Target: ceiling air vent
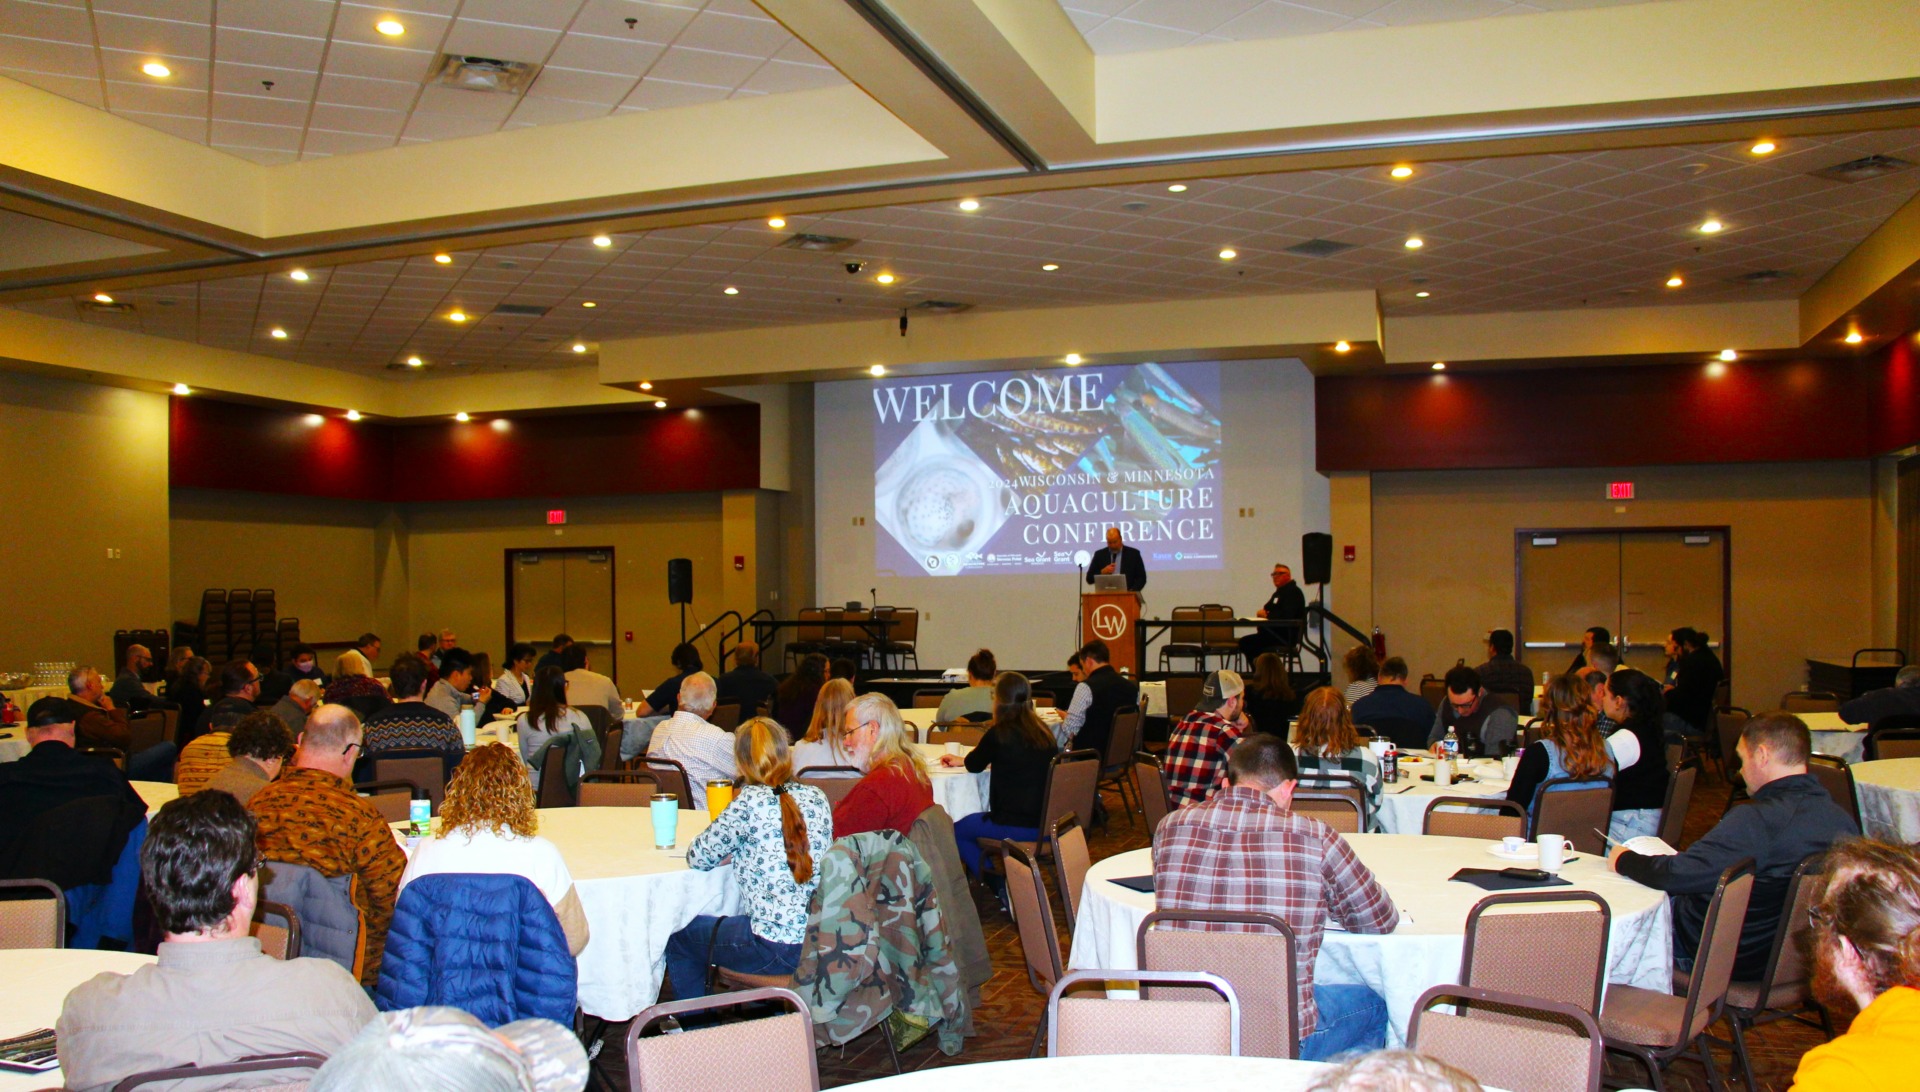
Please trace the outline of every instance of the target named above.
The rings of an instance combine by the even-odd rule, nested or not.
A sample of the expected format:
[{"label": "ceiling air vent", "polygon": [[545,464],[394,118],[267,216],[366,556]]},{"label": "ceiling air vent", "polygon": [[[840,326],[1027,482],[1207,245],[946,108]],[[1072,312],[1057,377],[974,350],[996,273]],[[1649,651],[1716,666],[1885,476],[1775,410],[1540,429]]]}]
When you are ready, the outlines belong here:
[{"label": "ceiling air vent", "polygon": [[467,55],[443,54],[430,82],[459,89],[490,93],[518,94],[526,90],[540,70],[540,64]]},{"label": "ceiling air vent", "polygon": [[1351,244],[1320,238],[1316,238],[1283,248],[1284,252],[1297,256],[1315,258],[1324,258],[1356,248],[1357,244]]},{"label": "ceiling air vent", "polygon": [[1842,163],[1811,173],[1815,176],[1842,183],[1855,183],[1885,176],[1913,168],[1915,164],[1905,160],[1890,156],[1875,154]]},{"label": "ceiling air vent", "polygon": [[854,246],[858,241],[856,239],[809,233],[795,233],[779,245],[784,248],[816,252],[839,252]]},{"label": "ceiling air vent", "polygon": [[517,304],[498,304],[490,311],[493,316],[504,318],[539,318],[547,315],[551,308],[537,305]]},{"label": "ceiling air vent", "polygon": [[913,304],[910,310],[924,314],[935,314],[940,315],[960,313],[972,309],[974,304],[963,302],[929,299]]},{"label": "ceiling air vent", "polygon": [[1732,279],[1734,283],[1754,286],[1769,285],[1785,280],[1790,276],[1787,272],[1775,269],[1764,269],[1738,275]]}]

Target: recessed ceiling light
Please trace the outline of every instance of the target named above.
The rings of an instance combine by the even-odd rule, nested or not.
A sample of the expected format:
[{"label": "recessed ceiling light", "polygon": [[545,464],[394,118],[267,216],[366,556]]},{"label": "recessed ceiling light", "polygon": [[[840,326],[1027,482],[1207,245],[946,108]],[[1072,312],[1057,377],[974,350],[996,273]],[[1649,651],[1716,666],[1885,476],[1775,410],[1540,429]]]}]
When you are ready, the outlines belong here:
[{"label": "recessed ceiling light", "polygon": [[868,370],[870,375],[877,377],[883,376],[887,373],[885,366],[881,364],[873,364]]},{"label": "recessed ceiling light", "polygon": [[181,396],[186,396],[192,393],[190,387],[184,383],[175,383],[172,388],[172,393]]},{"label": "recessed ceiling light", "polygon": [[466,321],[468,316],[462,311],[457,309],[448,313],[447,317],[449,321],[457,323],[462,323]]},{"label": "recessed ceiling light", "polygon": [[1845,343],[1850,344],[1861,344],[1864,340],[1863,335],[1857,330],[1851,330],[1844,338]]},{"label": "recessed ceiling light", "polygon": [[731,296],[739,294],[739,289],[735,286],[727,286],[723,289],[723,293]]},{"label": "recessed ceiling light", "polygon": [[1339,340],[1334,346],[1334,351],[1341,353],[1348,353],[1351,349],[1351,345],[1345,340]]},{"label": "recessed ceiling light", "polygon": [[572,351],[576,353],[586,353],[588,348],[586,344],[579,342],[575,342],[572,347]]},{"label": "recessed ceiling light", "polygon": [[380,34],[391,37],[402,36],[405,32],[405,26],[396,19],[388,18],[379,21],[375,24],[375,28]]},{"label": "recessed ceiling light", "polygon": [[666,400],[656,400],[653,404],[656,409],[662,409],[666,408],[667,404]]},{"label": "recessed ceiling light", "polygon": [[1415,293],[1416,298],[1429,298],[1431,295],[1430,291],[1422,290]]},{"label": "recessed ceiling light", "polygon": [[1682,276],[1676,273],[1670,276],[1665,283],[1666,287],[1671,288],[1678,288],[1683,286],[1685,282]]},{"label": "recessed ceiling light", "polygon": [[1421,249],[1424,245],[1424,240],[1418,236],[1410,236],[1405,241],[1404,246],[1408,249]]},{"label": "recessed ceiling light", "polygon": [[603,235],[599,235],[592,238],[592,242],[596,247],[605,248],[612,246],[612,240],[609,236]]},{"label": "recessed ceiling light", "polygon": [[310,279],[310,275],[302,269],[293,269],[288,274],[289,278],[298,282],[305,282]]},{"label": "recessed ceiling light", "polygon": [[270,336],[275,339],[286,339],[288,335],[285,329],[277,326],[270,329]]},{"label": "recessed ceiling light", "polygon": [[412,355],[406,358],[405,362],[408,366],[415,367],[421,367],[423,364],[422,358],[416,355]]},{"label": "recessed ceiling light", "polygon": [[145,62],[141,67],[141,71],[148,76],[156,78],[167,78],[172,74],[170,68],[166,65],[157,61]]},{"label": "recessed ceiling light", "polygon": [[895,276],[889,273],[880,273],[875,278],[876,282],[885,285],[894,283],[896,279]]},{"label": "recessed ceiling light", "polygon": [[593,308],[597,307],[597,303],[594,301],[583,301],[580,305],[584,308]]},{"label": "recessed ceiling light", "polygon": [[1390,171],[1390,176],[1396,179],[1404,179],[1409,178],[1413,175],[1414,171],[1412,167],[1407,165],[1400,165],[1393,167]]},{"label": "recessed ceiling light", "polygon": [[1752,155],[1763,156],[1771,153],[1775,151],[1777,147],[1776,143],[1770,140],[1760,140],[1751,146],[1749,150]]},{"label": "recessed ceiling light", "polygon": [[362,415],[355,409],[349,409],[345,416],[348,421],[359,421]]},{"label": "recessed ceiling light", "polygon": [[110,294],[103,292],[98,292],[92,297],[95,301],[104,304],[110,304],[114,302],[114,298]]},{"label": "recessed ceiling light", "polygon": [[1701,233],[1710,234],[1717,233],[1723,230],[1724,226],[1722,222],[1713,218],[1709,218],[1700,224],[1697,230]]},{"label": "recessed ceiling light", "polygon": [[442,253],[438,253],[433,256],[433,260],[439,264],[450,264],[453,260],[450,254]]},{"label": "recessed ceiling light", "polygon": [[466,422],[470,421],[470,415],[464,411],[454,414],[454,419],[459,422]]},{"label": "recessed ceiling light", "polygon": [[1727,348],[1720,351],[1718,355],[1719,360],[1727,362],[1731,362],[1737,359],[1737,352],[1731,348]]},{"label": "recessed ceiling light", "polygon": [[1084,360],[1080,353],[1067,353],[1064,358],[1064,362],[1069,365],[1078,365]]},{"label": "recessed ceiling light", "polygon": [[1184,192],[1188,189],[1187,185],[1179,183],[1174,183],[1167,187],[1169,192],[1178,193]]},{"label": "recessed ceiling light", "polygon": [[502,432],[507,431],[510,427],[510,422],[505,418],[495,418],[489,424],[492,429],[497,432]]},{"label": "recessed ceiling light", "polygon": [[958,204],[960,210],[969,212],[978,210],[980,207],[980,202],[975,199],[970,198],[961,200]]},{"label": "recessed ceiling light", "polygon": [[1431,366],[1431,370],[1436,371],[1442,371],[1446,370],[1447,366],[1446,362],[1442,361],[1434,361]]},{"label": "recessed ceiling light", "polygon": [[1218,257],[1222,260],[1230,261],[1236,259],[1238,255],[1236,250],[1232,248],[1223,248],[1218,253]]},{"label": "recessed ceiling light", "polygon": [[1056,271],[1061,267],[1056,263],[1048,263],[1041,266],[1042,270],[1049,272]]},{"label": "recessed ceiling light", "polygon": [[787,222],[784,218],[776,216],[769,219],[767,222],[768,227],[774,229],[781,229],[785,227]]},{"label": "recessed ceiling light", "polygon": [[653,384],[649,381],[642,381],[639,385],[639,389],[643,391],[649,391],[653,389]]},{"label": "recessed ceiling light", "polygon": [[304,419],[305,423],[310,426],[318,426],[324,423],[324,418],[321,414],[315,413],[308,413]]}]

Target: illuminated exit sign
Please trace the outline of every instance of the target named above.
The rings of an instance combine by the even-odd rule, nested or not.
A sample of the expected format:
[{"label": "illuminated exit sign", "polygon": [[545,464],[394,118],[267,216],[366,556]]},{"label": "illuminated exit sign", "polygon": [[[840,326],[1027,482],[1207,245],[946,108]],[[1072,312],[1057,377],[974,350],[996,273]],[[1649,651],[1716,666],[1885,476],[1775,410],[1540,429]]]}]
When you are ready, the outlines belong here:
[{"label": "illuminated exit sign", "polygon": [[1629,481],[1622,482],[1612,482],[1607,485],[1607,500],[1633,500],[1635,495],[1635,487],[1633,482]]},{"label": "illuminated exit sign", "polygon": [[547,512],[546,522],[550,525],[563,525],[567,523],[567,514],[565,509],[554,509]]}]

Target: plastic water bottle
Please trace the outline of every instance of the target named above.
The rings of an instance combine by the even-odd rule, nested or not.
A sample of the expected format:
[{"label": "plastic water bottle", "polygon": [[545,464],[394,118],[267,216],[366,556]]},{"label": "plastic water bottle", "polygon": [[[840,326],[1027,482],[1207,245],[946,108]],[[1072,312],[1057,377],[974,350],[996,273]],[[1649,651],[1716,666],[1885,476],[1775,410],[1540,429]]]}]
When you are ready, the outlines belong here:
[{"label": "plastic water bottle", "polygon": [[1442,742],[1442,748],[1444,756],[1450,763],[1455,762],[1459,759],[1460,743],[1457,733],[1453,727],[1449,726],[1448,730]]}]

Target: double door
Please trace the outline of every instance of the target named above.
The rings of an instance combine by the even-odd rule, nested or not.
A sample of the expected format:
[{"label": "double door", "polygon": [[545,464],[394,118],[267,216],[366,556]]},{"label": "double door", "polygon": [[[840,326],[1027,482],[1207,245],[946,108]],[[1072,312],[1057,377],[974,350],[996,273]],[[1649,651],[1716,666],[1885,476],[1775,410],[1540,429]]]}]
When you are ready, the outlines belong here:
[{"label": "double door", "polygon": [[614,568],[612,548],[515,549],[507,551],[508,641],[528,643],[545,652],[554,636],[563,632],[587,648],[595,671],[611,676],[615,675]]},{"label": "double door", "polygon": [[1728,671],[1732,670],[1728,586],[1730,540],[1727,527],[1629,529],[1516,531],[1516,596],[1521,658],[1533,673],[1565,671],[1580,648],[1582,636],[1589,627],[1606,626],[1622,653],[1623,663],[1660,679],[1665,672],[1667,634],[1684,626],[1708,631],[1711,644]]}]

